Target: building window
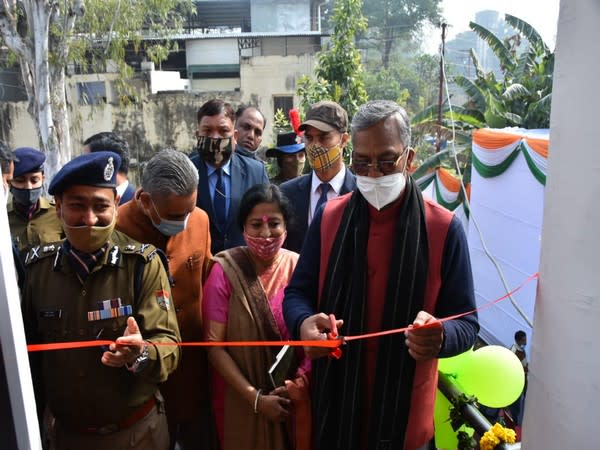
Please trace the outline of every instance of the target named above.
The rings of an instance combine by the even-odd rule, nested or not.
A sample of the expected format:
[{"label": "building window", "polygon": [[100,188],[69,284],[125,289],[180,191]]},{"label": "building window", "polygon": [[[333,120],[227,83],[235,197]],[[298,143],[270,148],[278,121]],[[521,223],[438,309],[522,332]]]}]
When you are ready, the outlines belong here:
[{"label": "building window", "polygon": [[289,111],[294,107],[293,102],[293,96],[273,96],[274,104],[274,112],[277,112],[280,108],[284,112],[286,117],[289,117]]},{"label": "building window", "polygon": [[84,105],[95,105],[107,102],[105,81],[95,81],[91,82],[77,82],[78,98],[79,104]]}]

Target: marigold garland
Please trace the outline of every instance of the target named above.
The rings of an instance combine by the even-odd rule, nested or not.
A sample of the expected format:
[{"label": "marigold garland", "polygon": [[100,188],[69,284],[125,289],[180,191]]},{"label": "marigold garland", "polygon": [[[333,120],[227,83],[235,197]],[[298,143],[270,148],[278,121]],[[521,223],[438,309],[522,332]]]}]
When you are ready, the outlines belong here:
[{"label": "marigold garland", "polygon": [[510,429],[504,427],[498,423],[495,423],[491,429],[484,433],[480,440],[480,450],[493,450],[498,444],[503,443],[516,443],[516,434],[514,430]]}]

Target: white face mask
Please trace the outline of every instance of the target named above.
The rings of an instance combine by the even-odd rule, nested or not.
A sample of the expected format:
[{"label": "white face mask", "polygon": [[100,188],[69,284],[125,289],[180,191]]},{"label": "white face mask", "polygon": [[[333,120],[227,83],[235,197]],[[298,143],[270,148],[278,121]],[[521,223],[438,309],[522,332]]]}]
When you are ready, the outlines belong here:
[{"label": "white face mask", "polygon": [[406,178],[403,172],[400,172],[375,178],[367,176],[356,176],[357,187],[365,199],[376,209],[380,210],[387,205],[398,199],[404,190],[406,185]]}]

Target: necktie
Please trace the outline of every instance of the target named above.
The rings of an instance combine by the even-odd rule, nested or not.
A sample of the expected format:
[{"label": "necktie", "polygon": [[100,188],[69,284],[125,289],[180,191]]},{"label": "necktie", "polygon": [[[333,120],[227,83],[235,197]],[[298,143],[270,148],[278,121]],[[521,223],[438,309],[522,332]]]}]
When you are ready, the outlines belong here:
[{"label": "necktie", "polygon": [[219,226],[222,230],[226,224],[227,215],[226,210],[226,199],[225,186],[223,180],[222,173],[222,169],[218,168],[220,169],[216,169],[217,177],[217,181],[214,195],[213,204],[217,220]]},{"label": "necktie", "polygon": [[327,195],[331,187],[329,183],[321,183],[319,187],[320,187],[320,191],[321,193],[316,206],[315,211],[315,215],[321,206],[327,202]]}]

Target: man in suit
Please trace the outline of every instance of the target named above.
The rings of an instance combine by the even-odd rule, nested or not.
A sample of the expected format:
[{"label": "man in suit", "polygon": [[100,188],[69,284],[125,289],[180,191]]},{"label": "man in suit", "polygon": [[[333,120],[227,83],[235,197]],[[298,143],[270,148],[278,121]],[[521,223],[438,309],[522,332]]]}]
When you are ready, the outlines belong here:
[{"label": "man in suit", "polygon": [[199,173],[197,205],[207,213],[210,219],[211,249],[213,255],[222,250],[246,244],[236,220],[241,199],[246,190],[255,185],[269,182],[264,166],[261,162],[238,155],[235,151],[236,146],[237,132],[234,128],[234,111],[231,105],[219,99],[212,99],[202,105],[197,114],[198,125],[196,134],[198,138],[196,152],[191,158]]},{"label": "man in suit", "polygon": [[284,244],[285,248],[297,252],[301,250],[305,235],[309,225],[317,210],[328,200],[352,191],[356,188],[356,180],[354,175],[345,167],[343,159],[343,151],[349,141],[347,112],[338,104],[331,101],[321,101],[311,106],[306,115],[305,121],[300,125],[299,129],[304,132],[304,137],[307,157],[313,170],[310,173],[286,182],[280,185],[282,191],[290,201],[294,208],[294,220],[287,228],[287,238]]},{"label": "man in suit", "polygon": [[136,189],[130,182],[128,178],[128,174],[130,161],[130,150],[127,141],[117,134],[113,132],[101,132],[91,136],[84,141],[82,151],[84,154],[93,152],[104,151],[111,151],[118,154],[121,158],[122,163],[117,176],[117,193],[120,197],[119,206],[128,202],[134,197]]},{"label": "man in suit", "polygon": [[235,124],[236,140],[237,144],[235,150],[239,155],[259,160],[257,152],[262,141],[263,133],[266,125],[266,121],[262,113],[255,106],[242,105],[235,111]]}]

